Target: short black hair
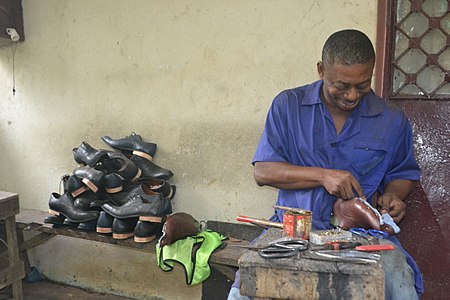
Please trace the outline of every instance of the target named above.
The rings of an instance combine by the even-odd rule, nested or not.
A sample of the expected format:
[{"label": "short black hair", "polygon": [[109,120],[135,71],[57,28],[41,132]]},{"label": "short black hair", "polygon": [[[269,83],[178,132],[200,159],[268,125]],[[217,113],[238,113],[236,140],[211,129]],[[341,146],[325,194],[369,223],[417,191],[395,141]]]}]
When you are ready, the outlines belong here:
[{"label": "short black hair", "polygon": [[375,61],[375,54],[373,45],[368,37],[360,31],[352,29],[346,29],[333,33],[326,41],[322,50],[322,62],[326,65],[331,65],[335,63],[346,65],[363,64]]}]

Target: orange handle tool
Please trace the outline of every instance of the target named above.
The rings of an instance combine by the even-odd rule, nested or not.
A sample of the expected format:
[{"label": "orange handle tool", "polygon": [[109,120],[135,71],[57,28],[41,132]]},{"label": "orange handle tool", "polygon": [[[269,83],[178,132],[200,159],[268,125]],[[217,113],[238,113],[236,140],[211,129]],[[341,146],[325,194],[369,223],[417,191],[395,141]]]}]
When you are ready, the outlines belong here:
[{"label": "orange handle tool", "polygon": [[381,245],[367,245],[359,246],[355,247],[355,250],[368,252],[375,251],[381,251],[394,250],[395,248],[393,245],[389,244],[385,244]]}]

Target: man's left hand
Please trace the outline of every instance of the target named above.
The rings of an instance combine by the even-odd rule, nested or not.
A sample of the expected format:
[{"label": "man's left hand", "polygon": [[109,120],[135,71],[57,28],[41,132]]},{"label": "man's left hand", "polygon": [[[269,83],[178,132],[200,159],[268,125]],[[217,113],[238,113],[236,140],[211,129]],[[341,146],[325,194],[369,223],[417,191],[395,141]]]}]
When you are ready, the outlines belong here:
[{"label": "man's left hand", "polygon": [[378,197],[378,209],[380,212],[382,214],[387,212],[393,219],[396,223],[398,223],[402,220],[406,213],[405,211],[406,207],[405,203],[398,197],[395,194],[391,193],[386,193]]}]

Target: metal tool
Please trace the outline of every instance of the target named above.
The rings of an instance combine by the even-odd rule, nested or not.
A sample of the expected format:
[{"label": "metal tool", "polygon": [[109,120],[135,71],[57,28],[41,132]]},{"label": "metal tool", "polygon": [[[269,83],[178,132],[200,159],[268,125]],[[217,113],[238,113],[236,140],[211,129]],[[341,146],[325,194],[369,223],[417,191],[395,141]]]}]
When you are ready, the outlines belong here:
[{"label": "metal tool", "polygon": [[374,229],[371,229],[367,230],[363,228],[351,228],[349,231],[354,234],[362,237],[367,239],[368,241],[370,237],[371,237],[379,239],[387,238],[389,235],[388,233],[378,230]]},{"label": "metal tool", "polygon": [[287,240],[275,242],[270,244],[266,247],[258,251],[259,255],[264,258],[268,259],[281,258],[286,258],[291,257],[296,255],[300,252],[307,250],[309,247],[309,242],[306,240],[297,239],[299,240]]},{"label": "metal tool", "polygon": [[319,251],[313,252],[312,258],[324,260],[340,262],[361,263],[376,263],[382,257],[378,254],[371,253],[367,253],[351,250],[342,251],[328,250]]},{"label": "metal tool", "polygon": [[361,246],[361,242],[328,242],[322,245],[314,245],[310,244],[310,250],[314,251],[321,250],[338,250],[349,249],[353,249],[356,247]]},{"label": "metal tool", "polygon": [[264,219],[259,219],[246,216],[239,216],[235,219],[238,221],[250,223],[256,225],[268,227],[283,228],[283,223],[269,221]]}]

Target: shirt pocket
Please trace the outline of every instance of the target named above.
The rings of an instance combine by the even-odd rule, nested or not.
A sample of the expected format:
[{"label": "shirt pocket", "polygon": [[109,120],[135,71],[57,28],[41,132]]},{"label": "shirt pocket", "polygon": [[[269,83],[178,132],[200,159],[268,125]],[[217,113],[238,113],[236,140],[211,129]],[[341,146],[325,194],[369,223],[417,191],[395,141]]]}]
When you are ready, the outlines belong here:
[{"label": "shirt pocket", "polygon": [[377,170],[383,172],[384,169],[381,167],[387,164],[385,161],[388,153],[387,149],[384,143],[380,141],[366,140],[362,141],[356,141],[353,143],[352,156],[350,165],[359,175],[364,176],[374,172]]}]

